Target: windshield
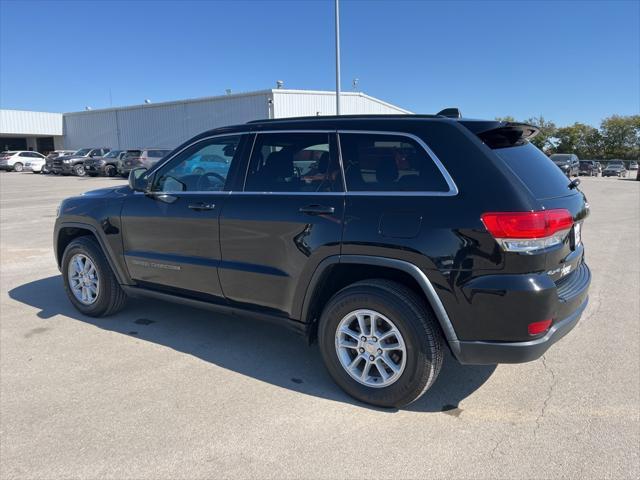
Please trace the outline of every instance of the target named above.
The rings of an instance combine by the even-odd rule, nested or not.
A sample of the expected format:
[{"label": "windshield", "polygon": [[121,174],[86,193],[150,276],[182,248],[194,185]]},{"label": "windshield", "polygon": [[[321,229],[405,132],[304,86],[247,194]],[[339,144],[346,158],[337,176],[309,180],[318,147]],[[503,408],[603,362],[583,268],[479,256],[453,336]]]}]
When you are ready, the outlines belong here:
[{"label": "windshield", "polygon": [[111,151],[105,155],[104,154],[104,158],[114,158],[118,156],[121,151],[119,150],[113,150]]},{"label": "windshield", "polygon": [[572,155],[555,154],[550,157],[553,162],[557,164],[560,163],[569,163],[571,156]]},{"label": "windshield", "polygon": [[86,149],[81,149],[76,151],[73,155],[76,156],[85,156],[92,150],[89,148],[84,148]]},{"label": "windshield", "polygon": [[615,167],[613,168],[621,167],[622,165],[622,163],[620,162],[610,162],[608,166],[609,167]]}]

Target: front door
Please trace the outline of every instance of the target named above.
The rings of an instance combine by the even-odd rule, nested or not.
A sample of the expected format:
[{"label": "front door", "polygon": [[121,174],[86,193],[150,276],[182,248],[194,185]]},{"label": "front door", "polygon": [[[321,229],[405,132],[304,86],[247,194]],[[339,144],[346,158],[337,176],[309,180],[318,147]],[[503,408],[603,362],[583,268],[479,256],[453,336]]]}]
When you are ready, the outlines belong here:
[{"label": "front door", "polygon": [[150,194],[137,193],[126,199],[122,212],[123,240],[126,264],[131,277],[142,286],[191,296],[212,301],[223,301],[217,270],[220,260],[218,217],[228,192],[224,191],[231,163],[241,150],[241,135],[228,135],[201,140],[183,150],[154,173]]},{"label": "front door", "polygon": [[222,208],[220,219],[222,262],[219,271],[223,291],[226,298],[238,306],[263,310],[267,313],[295,318],[293,302],[297,292],[304,294],[308,280],[320,261],[328,256],[339,254],[344,208],[344,194],[335,144],[335,135],[328,132],[304,132],[270,133],[256,134],[242,192],[232,192]]}]

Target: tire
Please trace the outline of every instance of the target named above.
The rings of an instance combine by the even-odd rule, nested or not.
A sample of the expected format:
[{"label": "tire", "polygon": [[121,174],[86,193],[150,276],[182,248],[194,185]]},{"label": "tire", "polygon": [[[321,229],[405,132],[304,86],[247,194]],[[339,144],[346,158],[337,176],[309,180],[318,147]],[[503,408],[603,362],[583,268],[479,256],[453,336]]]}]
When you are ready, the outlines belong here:
[{"label": "tire", "polygon": [[24,168],[23,164],[20,162],[16,162],[13,166],[13,170],[16,172],[22,172]]},{"label": "tire", "polygon": [[84,168],[84,165],[80,164],[73,166],[73,171],[74,175],[81,177],[85,176],[86,174],[86,172]]},{"label": "tire", "polygon": [[[114,314],[124,306],[126,299],[126,295],[120,286],[102,250],[96,240],[90,236],[82,236],[72,241],[65,249],[62,260],[62,271],[65,291],[75,308],[85,315],[96,317],[101,317]],[[88,257],[94,265],[98,281],[98,290],[95,300],[90,304],[83,303],[74,294],[70,285],[69,274],[71,260],[78,254]]]},{"label": "tire", "polygon": [[[348,394],[358,400],[375,406],[400,408],[416,400],[430,388],[439,374],[443,360],[444,341],[437,322],[425,301],[409,289],[395,282],[381,279],[373,279],[355,283],[343,289],[334,295],[325,307],[320,319],[318,335],[319,346],[325,366],[336,383]],[[369,386],[355,379],[342,364],[338,353],[336,335],[339,325],[360,309],[371,311],[380,314],[397,328],[405,345],[404,366],[394,381],[388,385]],[[380,370],[376,367],[379,379],[372,376],[370,380],[383,381]],[[360,348],[351,353],[355,356],[364,349]],[[358,342],[359,346],[369,346]],[[397,338],[396,344],[402,343]],[[387,375],[393,370],[389,369]],[[365,356],[370,354],[365,351]]]},{"label": "tire", "polygon": [[104,172],[105,176],[110,177],[115,177],[117,174],[117,170],[115,166],[111,165],[107,165],[106,167],[105,165]]}]

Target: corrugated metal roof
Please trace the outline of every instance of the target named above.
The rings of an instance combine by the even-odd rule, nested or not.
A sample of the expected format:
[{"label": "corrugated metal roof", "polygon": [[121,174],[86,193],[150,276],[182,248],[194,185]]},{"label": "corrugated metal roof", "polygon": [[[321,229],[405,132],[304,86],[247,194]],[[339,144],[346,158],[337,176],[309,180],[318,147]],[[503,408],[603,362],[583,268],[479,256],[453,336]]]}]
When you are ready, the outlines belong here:
[{"label": "corrugated metal roof", "polygon": [[[31,135],[64,135],[65,148],[101,147],[118,148],[133,148],[150,147],[173,148],[201,132],[223,126],[246,123],[251,120],[335,114],[335,92],[307,90],[269,89],[259,91],[165,102],[73,112],[62,114],[3,110],[1,133]],[[407,114],[411,112],[360,92],[342,92],[342,114]]]},{"label": "corrugated metal roof", "polygon": [[174,148],[193,136],[207,130],[222,126],[242,123],[259,118],[264,118],[268,116],[269,91],[246,94],[229,95],[188,100],[183,102],[169,102],[69,113],[64,114],[65,148],[99,147],[104,146],[112,148],[142,148],[147,147]]},{"label": "corrugated metal roof", "polygon": [[0,134],[11,135],[35,135],[58,136],[63,135],[63,115],[59,113],[41,112],[2,109],[0,112]]},{"label": "corrugated metal roof", "polygon": [[[336,115],[336,96],[334,91],[317,91],[273,89],[272,92],[274,96],[274,118],[281,118],[314,115]],[[372,97],[361,92],[341,92],[341,114],[411,114],[412,112],[379,99]]]}]

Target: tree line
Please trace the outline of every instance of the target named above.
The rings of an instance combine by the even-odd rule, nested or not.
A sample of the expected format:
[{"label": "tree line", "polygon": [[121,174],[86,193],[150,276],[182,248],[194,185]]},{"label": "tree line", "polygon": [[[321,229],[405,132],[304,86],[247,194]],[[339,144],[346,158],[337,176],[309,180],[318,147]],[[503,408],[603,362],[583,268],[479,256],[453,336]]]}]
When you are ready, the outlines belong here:
[{"label": "tree line", "polygon": [[[577,122],[572,125],[563,127],[557,127],[554,122],[546,120],[543,116],[528,118],[524,122],[538,127],[541,131],[530,141],[549,155],[555,153],[574,153],[581,159],[608,160],[614,159],[633,160],[640,160],[640,115],[623,116],[614,115],[604,119],[599,128]],[[495,118],[500,121],[516,121],[512,116]]]}]

